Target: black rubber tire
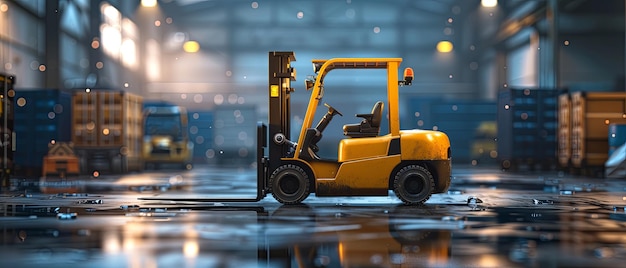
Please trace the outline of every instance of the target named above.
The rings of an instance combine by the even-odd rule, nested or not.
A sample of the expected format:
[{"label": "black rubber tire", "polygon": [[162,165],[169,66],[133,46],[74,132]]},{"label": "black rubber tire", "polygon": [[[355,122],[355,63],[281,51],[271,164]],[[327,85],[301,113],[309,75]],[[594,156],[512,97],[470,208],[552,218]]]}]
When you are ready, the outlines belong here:
[{"label": "black rubber tire", "polygon": [[393,188],[394,192],[398,198],[408,205],[413,205],[422,204],[428,200],[434,190],[434,180],[432,174],[424,167],[417,165],[410,165],[401,169],[396,175],[394,179]]},{"label": "black rubber tire", "polygon": [[269,181],[270,189],[275,199],[281,203],[286,204],[299,204],[310,195],[310,182],[307,174],[302,167],[292,164],[287,164],[278,167],[271,175]]}]

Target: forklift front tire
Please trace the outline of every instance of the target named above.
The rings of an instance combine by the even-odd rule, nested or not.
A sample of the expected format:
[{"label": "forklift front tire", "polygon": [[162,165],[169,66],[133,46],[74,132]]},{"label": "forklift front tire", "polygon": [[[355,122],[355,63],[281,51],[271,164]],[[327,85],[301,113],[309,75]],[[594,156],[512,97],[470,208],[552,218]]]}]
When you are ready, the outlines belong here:
[{"label": "forklift front tire", "polygon": [[398,198],[402,200],[405,204],[410,205],[422,204],[428,200],[434,190],[434,180],[432,174],[425,168],[419,165],[410,165],[401,169],[396,175],[394,179],[393,188],[394,192]]},{"label": "forklift front tire", "polygon": [[277,201],[284,204],[296,204],[300,203],[307,198],[310,193],[309,187],[310,183],[309,178],[303,168],[293,164],[287,164],[278,167],[272,174],[270,177],[269,182],[272,194]]}]

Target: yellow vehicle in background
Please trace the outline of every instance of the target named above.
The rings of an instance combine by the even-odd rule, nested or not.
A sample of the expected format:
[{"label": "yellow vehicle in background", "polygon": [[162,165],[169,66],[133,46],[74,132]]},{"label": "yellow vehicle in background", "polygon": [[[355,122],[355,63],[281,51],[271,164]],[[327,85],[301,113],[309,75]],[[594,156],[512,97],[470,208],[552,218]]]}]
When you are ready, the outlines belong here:
[{"label": "yellow vehicle in background", "polygon": [[192,168],[191,159],[192,159],[193,145],[189,140],[187,110],[183,107],[172,105],[153,105],[144,107],[144,131],[143,158],[147,169],[168,167],[190,169]]},{"label": "yellow vehicle in background", "polygon": [[[399,123],[399,87],[411,84],[413,77],[413,69],[406,68],[404,80],[398,81],[398,71],[402,58],[337,58],[326,60],[313,60],[316,78],[306,81],[306,88],[312,92],[299,134],[297,143],[288,140],[290,128],[290,94],[295,90],[290,87],[290,82],[295,80],[295,70],[289,63],[296,60],[293,52],[270,52],[269,65],[269,156],[259,159],[259,176],[270,175],[264,182],[266,191],[271,192],[275,199],[282,203],[289,204],[301,203],[311,192],[318,196],[387,196],[390,189],[406,204],[421,204],[428,200],[433,193],[444,193],[450,185],[451,166],[450,143],[447,135],[439,131],[419,130],[401,130]],[[361,123],[342,126],[345,137],[339,142],[337,160],[321,159],[317,154],[319,142],[326,127],[335,115],[343,115],[336,109],[326,103],[327,112],[315,127],[312,122],[324,95],[324,84],[325,76],[331,71],[338,69],[387,69],[387,99],[372,103],[374,107],[370,114],[358,114],[362,119]],[[379,135],[381,121],[385,107],[387,109],[389,134]]]},{"label": "yellow vehicle in background", "polygon": [[487,164],[496,164],[498,155],[497,152],[497,125],[495,121],[484,121],[479,124],[474,133],[474,141],[471,146],[471,153],[472,165]]}]

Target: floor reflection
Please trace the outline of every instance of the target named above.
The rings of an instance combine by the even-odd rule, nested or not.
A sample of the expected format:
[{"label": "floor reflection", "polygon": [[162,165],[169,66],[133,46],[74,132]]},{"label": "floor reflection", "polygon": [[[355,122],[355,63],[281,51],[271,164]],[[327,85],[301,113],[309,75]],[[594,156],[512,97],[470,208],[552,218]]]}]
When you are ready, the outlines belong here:
[{"label": "floor reflection", "polygon": [[[447,194],[435,195],[426,205],[414,207],[401,205],[393,196],[374,198],[308,198],[304,205],[286,206],[267,198],[260,202],[228,203],[159,200],[145,197],[208,195],[218,192],[253,193],[255,188],[237,189],[236,185],[255,177],[244,172],[223,170],[212,173],[187,173],[179,175],[160,173],[85,183],[88,193],[49,193],[32,191],[6,193],[0,198],[2,237],[0,255],[4,267],[301,267],[618,267],[626,260],[626,219],[624,189],[626,182],[611,180],[596,181],[548,174],[517,175],[469,170],[456,174],[452,189]],[[149,187],[165,183],[184,184],[190,187],[184,187],[138,191],[128,185]],[[64,213],[77,213],[75,219],[57,216]],[[472,204],[467,200],[481,200]]]}]

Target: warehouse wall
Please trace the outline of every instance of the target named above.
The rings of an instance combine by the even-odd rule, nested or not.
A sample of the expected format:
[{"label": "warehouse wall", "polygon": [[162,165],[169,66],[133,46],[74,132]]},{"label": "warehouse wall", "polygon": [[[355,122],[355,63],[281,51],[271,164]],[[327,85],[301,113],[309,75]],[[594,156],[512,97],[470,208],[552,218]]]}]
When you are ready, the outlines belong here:
[{"label": "warehouse wall", "polygon": [[[252,1],[160,1],[157,8],[142,7],[139,0],[90,1],[86,0],[51,1],[39,0],[14,0],[1,3],[0,18],[0,71],[17,75],[16,89],[71,89],[88,87],[117,88],[140,94],[148,100],[167,100],[199,112],[208,112],[222,105],[239,105],[256,108],[258,118],[267,118],[267,51],[292,50],[296,52],[298,79],[294,84],[292,126],[297,131],[308,102],[308,95],[303,86],[304,76],[312,73],[310,63],[312,59],[338,57],[403,57],[402,67],[413,67],[416,75],[413,86],[401,89],[401,115],[412,120],[417,109],[408,100],[431,99],[448,103],[484,100],[494,102],[503,87],[537,87],[550,76],[557,76],[559,85],[574,90],[624,90],[624,25],[624,3],[620,0],[608,0],[597,6],[593,1],[500,1],[498,8],[488,9],[479,6],[479,1],[451,0],[423,1],[397,0],[384,2],[371,0],[355,1],[320,0],[316,1],[266,0]],[[327,79],[328,101],[346,115],[333,121],[326,141],[332,156],[343,125],[359,121],[352,114],[369,111],[376,100],[384,99],[385,77],[374,71],[354,72],[336,72]],[[112,56],[103,50],[100,29],[103,22],[102,7],[104,3],[115,7],[121,17],[136,24],[136,34],[122,33],[123,37],[135,38],[137,66],[129,66],[125,55]],[[559,7],[556,36],[551,36],[552,21],[546,16],[548,4]],[[200,42],[200,52],[193,54],[184,52],[180,47],[187,39]],[[450,54],[438,53],[435,47],[439,40],[451,40],[455,48]],[[559,60],[555,69],[547,64],[551,59]],[[516,23],[523,25],[513,31],[506,30]],[[545,45],[555,43],[553,50]]]},{"label": "warehouse wall", "polygon": [[[596,34],[573,35],[565,35],[561,37],[562,43],[560,59],[561,77],[561,82],[562,86],[574,91],[626,91],[623,80],[625,71],[624,61],[619,60],[625,57],[623,48],[625,47],[624,36],[613,33],[594,33]],[[564,45],[564,41],[568,41],[568,45]]]},{"label": "warehouse wall", "polygon": [[[16,85],[21,88],[56,87],[47,83],[39,68],[43,64],[59,65],[60,72],[59,87],[80,87],[99,79],[107,86],[122,86],[126,83],[140,91],[169,93],[170,83],[191,83],[196,91],[208,94],[202,99],[209,100],[217,93],[224,94],[235,88],[250,96],[250,102],[261,101],[262,93],[258,86],[264,86],[266,65],[265,53],[270,50],[296,50],[298,60],[296,66],[307,71],[310,59],[343,56],[393,56],[404,57],[406,66],[417,68],[417,81],[428,91],[454,95],[482,91],[481,87],[490,86],[489,75],[479,75],[491,69],[492,63],[479,61],[481,57],[491,54],[484,39],[489,38],[489,33],[497,32],[497,25],[507,17],[499,18],[506,10],[497,10],[491,14],[481,11],[471,12],[472,4],[453,4],[449,1],[433,2],[430,7],[399,0],[392,5],[375,2],[360,3],[349,1],[325,1],[323,6],[315,2],[302,1],[288,6],[285,1],[258,1],[256,9],[247,1],[233,1],[216,4],[212,7],[198,11],[187,18],[168,14],[173,8],[164,3],[160,15],[174,19],[173,25],[163,25],[156,33],[141,20],[139,1],[109,1],[123,16],[132,20],[141,27],[141,46],[151,38],[162,38],[156,42],[163,44],[160,77],[151,84],[142,83],[145,72],[137,72],[121,66],[118,59],[111,60],[94,58],[90,42],[100,34],[92,32],[99,27],[99,2],[80,0],[63,1],[58,7],[60,13],[46,12],[46,1],[7,1],[8,10],[2,12],[1,23],[3,71],[16,73],[25,79]],[[613,59],[624,58],[623,15],[620,24],[606,31],[586,32],[579,34],[564,31],[559,38],[560,47],[561,85],[577,88],[611,88],[624,77],[624,62]],[[516,46],[497,50],[508,55],[507,66],[536,66],[531,62],[536,56],[535,46],[529,40],[523,48]],[[187,33],[186,38],[197,40],[204,45],[198,55],[186,55],[179,49],[167,49],[168,42],[178,32]],[[48,44],[45,39],[46,25],[46,14],[58,16],[58,44]],[[511,71],[508,83],[515,85],[530,85],[537,74]],[[435,52],[434,45],[440,39],[451,39],[457,47],[453,53],[443,56]],[[59,63],[46,62],[54,52],[59,54]],[[95,68],[97,61],[103,61],[105,68]],[[496,98],[493,88],[489,93],[485,97]],[[445,22],[446,18],[454,18],[453,23]],[[179,91],[190,85],[183,85]],[[613,22],[619,24],[619,18]]]}]

